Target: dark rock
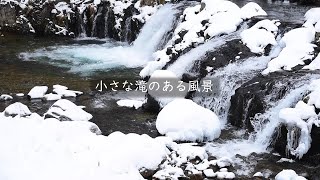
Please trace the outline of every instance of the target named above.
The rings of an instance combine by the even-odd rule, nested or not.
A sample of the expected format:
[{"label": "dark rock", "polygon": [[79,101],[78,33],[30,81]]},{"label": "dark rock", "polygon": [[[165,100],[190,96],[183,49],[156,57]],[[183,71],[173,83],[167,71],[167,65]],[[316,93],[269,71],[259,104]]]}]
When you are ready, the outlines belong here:
[{"label": "dark rock", "polygon": [[144,179],[152,179],[152,177],[155,173],[157,171],[153,170],[143,169],[145,170],[140,171],[140,173]]},{"label": "dark rock", "polygon": [[[307,72],[302,71],[293,73],[289,72],[280,72],[272,73],[266,76],[259,75],[255,77],[249,81],[245,83],[239,88],[235,92],[231,99],[231,104],[229,112],[228,117],[229,122],[236,127],[245,128],[251,131],[253,130],[252,123],[255,119],[256,114],[263,113],[268,107],[269,102],[265,102],[265,96],[272,95],[269,100],[273,102],[277,101],[283,98],[293,85],[297,82],[303,80]],[[281,86],[277,86],[278,82],[282,84]]]},{"label": "dark rock", "polygon": [[146,96],[147,98],[147,102],[144,104],[143,104],[142,108],[147,111],[149,112],[153,112],[156,113],[160,112],[160,108],[161,109],[159,104],[153,97],[148,94]]},{"label": "dark rock", "polygon": [[[320,151],[319,147],[320,141],[320,127],[313,125],[311,132],[311,136],[312,140],[311,147],[308,152],[304,155],[300,161],[309,165],[316,166],[318,166],[320,161]],[[281,126],[275,136],[276,140],[274,144],[274,150],[281,154],[281,155],[286,157],[295,158],[297,162],[298,161],[300,160],[291,155],[290,154],[286,149],[287,141],[287,135],[288,131],[285,125],[281,125]]]},{"label": "dark rock", "polygon": [[[200,77],[205,77],[207,74],[206,67],[208,66],[213,68],[214,69],[218,69],[227,65],[230,63],[250,57],[256,55],[249,50],[244,44],[241,43],[239,39],[237,39],[226,42],[226,44],[213,51],[211,51],[207,52],[201,61],[201,62],[198,73],[200,73]],[[194,65],[193,69],[196,68]]]}]

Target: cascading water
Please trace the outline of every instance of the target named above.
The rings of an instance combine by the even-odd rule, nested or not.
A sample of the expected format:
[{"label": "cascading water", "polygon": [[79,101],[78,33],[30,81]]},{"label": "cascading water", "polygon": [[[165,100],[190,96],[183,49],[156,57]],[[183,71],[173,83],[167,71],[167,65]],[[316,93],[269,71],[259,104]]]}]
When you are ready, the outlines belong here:
[{"label": "cascading water", "polygon": [[266,67],[267,63],[272,59],[270,58],[276,57],[279,52],[279,47],[275,47],[269,56],[251,57],[240,62],[232,63],[213,72],[208,74],[206,78],[209,79],[214,79],[219,81],[220,86],[219,90],[215,90],[216,94],[209,93],[204,95],[202,93],[200,97],[197,92],[193,100],[200,105],[213,111],[218,115],[223,123],[223,127],[227,121],[227,115],[229,110],[230,104],[230,100],[236,89],[240,87],[243,83],[249,80],[259,73],[262,69]]},{"label": "cascading water", "polygon": [[149,19],[140,32],[138,37],[134,42],[132,46],[130,46],[126,43],[120,43],[107,39],[105,44],[95,44],[79,45],[79,44],[59,46],[53,46],[37,50],[33,52],[21,53],[20,56],[26,60],[34,60],[42,62],[47,62],[52,65],[68,68],[73,72],[87,75],[100,70],[106,70],[119,67],[133,68],[142,66],[152,59],[152,55],[162,41],[163,37],[172,29],[174,23],[177,19],[176,15],[177,9],[181,4],[174,5],[168,4],[162,7]]}]

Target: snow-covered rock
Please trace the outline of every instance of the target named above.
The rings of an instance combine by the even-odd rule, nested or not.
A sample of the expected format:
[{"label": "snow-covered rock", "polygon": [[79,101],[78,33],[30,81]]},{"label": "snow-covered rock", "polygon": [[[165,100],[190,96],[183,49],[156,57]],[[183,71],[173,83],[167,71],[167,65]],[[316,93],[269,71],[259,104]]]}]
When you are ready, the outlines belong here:
[{"label": "snow-covered rock", "polygon": [[271,21],[267,19],[260,21],[250,28],[245,30],[240,34],[242,42],[254,53],[264,53],[264,50],[266,46],[270,44],[272,45],[276,45],[277,43],[275,37],[277,35],[278,27],[278,21],[272,20],[274,21]]},{"label": "snow-covered rock", "polygon": [[241,18],[245,19],[249,19],[255,16],[266,16],[267,14],[257,3],[253,2],[250,2],[248,3],[241,8]]},{"label": "snow-covered rock", "polygon": [[320,54],[318,54],[318,56],[308,65],[303,67],[303,69],[310,70],[319,70],[320,68]]},{"label": "snow-covered rock", "polygon": [[11,96],[6,94],[2,94],[0,97],[0,102],[1,100],[6,101],[11,100],[14,98]]},{"label": "snow-covered rock", "polygon": [[61,95],[57,94],[49,93],[51,94],[48,94],[44,95],[44,99],[48,101],[55,101],[61,99]]},{"label": "snow-covered rock", "polygon": [[204,175],[207,177],[211,178],[216,177],[216,173],[211,169],[207,169],[203,171]]},{"label": "snow-covered rock", "polygon": [[[316,112],[315,107],[319,109],[320,107],[320,79],[312,81],[309,87],[309,91],[311,92],[308,96],[308,101],[307,103],[300,101],[296,104],[294,108],[285,108],[279,111],[279,117],[282,121],[287,127],[288,131],[287,147],[290,153],[295,156],[301,158],[307,153],[311,146],[312,139],[310,134],[312,129],[312,125],[320,126],[320,121]],[[298,133],[294,130],[297,126],[299,132],[297,136],[294,134]]]},{"label": "snow-covered rock", "polygon": [[4,110],[4,114],[7,116],[19,116],[24,117],[30,115],[31,115],[31,113],[28,107],[25,105],[19,102],[17,102],[15,103],[10,105]]},{"label": "snow-covered rock", "polygon": [[319,7],[317,8],[313,8],[307,11],[305,15],[305,19],[306,21],[304,25],[302,26],[309,27],[310,27],[314,26],[316,32],[320,32],[320,9]]},{"label": "snow-covered rock", "polygon": [[301,176],[297,175],[295,171],[294,170],[290,170],[284,169],[286,170],[283,170],[276,175],[275,180],[307,180],[307,179]]},{"label": "snow-covered rock", "polygon": [[232,172],[228,172],[222,171],[224,172],[218,171],[220,172],[216,172],[217,178],[220,179],[234,179],[235,178],[235,174]]},{"label": "snow-covered rock", "polygon": [[164,107],[159,114],[156,121],[156,127],[160,134],[163,134],[177,141],[209,141],[215,139],[219,137],[221,132],[220,122],[217,116],[211,111],[198,105],[192,101],[187,99],[176,99],[171,102]]},{"label": "snow-covered rock", "polygon": [[82,108],[76,105],[70,101],[65,99],[61,99],[54,103],[50,108],[45,114],[45,117],[53,117],[62,121],[89,121],[91,118],[92,120],[92,115],[83,110]]},{"label": "snow-covered rock", "polygon": [[312,60],[314,56],[314,51],[315,45],[311,43],[315,38],[315,32],[313,28],[300,27],[302,28],[297,28],[290,31],[285,34],[281,40],[280,43],[284,48],[277,57],[273,59],[268,63],[268,67],[261,73],[265,75],[272,72],[285,70],[290,72],[294,66],[301,65],[305,65],[305,60]]},{"label": "snow-covered rock", "polygon": [[173,38],[170,41],[165,48],[154,53],[154,57],[155,61],[150,62],[141,70],[140,75],[142,77],[146,77],[151,75],[156,70],[162,69],[168,62],[180,55],[189,47],[194,47],[220,35],[229,34],[236,31],[238,27],[244,19],[247,19],[259,15],[267,15],[257,3],[249,3],[241,9],[233,2],[224,0],[202,0],[200,4],[185,9],[182,16],[182,22],[177,27],[174,32]]},{"label": "snow-covered rock", "polygon": [[133,108],[138,109],[143,105],[144,101],[134,100],[127,99],[125,100],[121,100],[117,101],[117,105],[119,106],[126,107],[131,107],[129,108],[135,107]]},{"label": "snow-covered rock", "polygon": [[36,86],[32,88],[28,94],[28,98],[29,96],[32,100],[33,99],[43,98],[48,89],[48,87],[46,86]]},{"label": "snow-covered rock", "polygon": [[[187,84],[179,80],[176,75],[172,72],[168,70],[158,70],[154,71],[150,78],[148,82],[148,94],[158,102],[161,108],[165,106],[169,103],[175,99],[185,98],[187,94],[188,88]],[[166,91],[164,88],[167,81],[170,85],[166,86],[169,88]],[[159,84],[159,88],[156,84],[153,89],[152,87],[152,83],[153,83]],[[179,85],[184,86],[184,89],[179,90]]]},{"label": "snow-covered rock", "polygon": [[61,96],[62,97],[78,97],[76,96],[80,95],[84,93],[80,91],[69,90],[68,87],[60,85],[54,85],[53,88],[53,92]]},{"label": "snow-covered rock", "polygon": [[218,159],[216,163],[220,168],[227,167],[231,166],[233,163],[233,162],[230,158],[226,157],[225,157]]},{"label": "snow-covered rock", "polygon": [[19,97],[23,97],[24,95],[24,93],[17,93],[16,96]]},{"label": "snow-covered rock", "polygon": [[252,176],[255,177],[263,177],[263,174],[261,172],[257,172]]}]

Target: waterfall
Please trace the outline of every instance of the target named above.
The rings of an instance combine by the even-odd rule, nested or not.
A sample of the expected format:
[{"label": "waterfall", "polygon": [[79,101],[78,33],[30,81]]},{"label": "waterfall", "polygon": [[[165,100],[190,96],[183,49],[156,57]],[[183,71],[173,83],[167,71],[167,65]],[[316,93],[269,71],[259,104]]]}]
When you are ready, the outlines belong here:
[{"label": "waterfall", "polygon": [[200,93],[196,93],[193,100],[200,105],[211,110],[217,114],[222,122],[223,127],[227,122],[227,117],[229,110],[231,97],[234,95],[236,89],[246,82],[251,79],[258,74],[265,68],[267,64],[272,58],[277,56],[280,51],[280,47],[275,47],[272,51],[269,56],[251,57],[246,59],[239,62],[232,63],[226,66],[216,70],[213,72],[207,75],[206,79],[211,79],[218,80],[220,86],[219,90],[215,90],[216,94],[206,93],[207,94]]},{"label": "waterfall", "polygon": [[137,38],[134,42],[133,44],[133,48],[139,50],[139,51],[150,52],[147,54],[153,53],[157,48],[160,43],[166,34],[168,34],[173,27],[174,22],[175,24],[176,18],[175,14],[179,12],[177,11],[176,7],[180,4],[176,5],[170,4],[166,4],[157,11],[147,22],[142,29]]},{"label": "waterfall", "polygon": [[[143,27],[136,40],[130,45],[127,43],[116,42],[107,38],[105,44],[83,44],[82,45],[76,44],[72,45],[53,46],[36,50],[32,52],[21,53],[20,56],[26,60],[35,60],[44,63],[48,63],[52,65],[71,69],[70,72],[77,73],[84,75],[90,75],[95,72],[104,71],[114,68],[134,68],[144,66],[148,61],[153,60],[152,55],[163,42],[163,41],[172,29],[174,24],[178,17],[175,15],[179,12],[176,7],[180,7],[183,3],[174,5],[172,4],[167,4],[163,6],[154,14],[150,18]],[[106,22],[109,17],[108,12],[105,17],[96,17],[94,25],[98,21],[106,27],[102,27],[94,26],[95,33],[108,33],[108,29],[110,28]],[[103,14],[98,11],[98,15],[100,16]],[[42,59],[48,59],[45,61]]]}]

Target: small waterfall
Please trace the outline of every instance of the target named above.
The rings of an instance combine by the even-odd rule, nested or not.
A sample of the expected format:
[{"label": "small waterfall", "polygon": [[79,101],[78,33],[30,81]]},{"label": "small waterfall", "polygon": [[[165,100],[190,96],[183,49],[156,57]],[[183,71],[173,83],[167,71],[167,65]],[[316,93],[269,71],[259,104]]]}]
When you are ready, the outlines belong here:
[{"label": "small waterfall", "polygon": [[251,57],[242,61],[229,64],[225,67],[218,69],[211,73],[207,75],[206,79],[213,79],[218,81],[220,86],[219,90],[215,90],[214,92],[219,92],[214,94],[209,93],[205,94],[201,93],[196,93],[193,100],[200,105],[213,111],[219,116],[224,126],[227,122],[227,117],[229,110],[231,97],[234,95],[236,89],[246,82],[251,79],[259,73],[265,68],[267,64],[272,58],[277,56],[280,51],[280,47],[275,47],[272,51],[269,56]]},{"label": "small waterfall", "polygon": [[129,37],[130,39],[129,34],[131,32],[131,28],[132,20],[131,18],[127,18],[125,22],[124,33],[123,31],[124,36],[124,40],[127,42],[130,42]]},{"label": "small waterfall", "polygon": [[[30,60],[35,60],[70,69],[70,72],[83,74],[84,75],[90,75],[95,72],[103,71],[107,71],[113,68],[134,68],[143,66],[149,61],[153,59],[152,55],[157,49],[168,32],[172,31],[173,25],[177,19],[176,13],[178,12],[177,8],[183,3],[175,5],[168,4],[161,7],[146,23],[143,27],[136,41],[131,45],[124,43],[107,40],[105,44],[96,44],[74,45],[54,46],[47,48],[39,49],[32,52],[22,53],[20,54],[23,59]],[[114,18],[107,12],[103,13],[98,11],[98,14],[94,20],[96,25],[93,29],[94,29],[93,35],[104,35],[110,32],[107,30],[114,27],[105,21],[109,18]],[[47,61],[40,61],[46,57]],[[100,10],[109,11],[107,8]],[[84,20],[86,21],[86,15]]]},{"label": "small waterfall", "polygon": [[287,91],[287,95],[281,100],[277,100],[273,97],[279,93],[275,88],[275,92],[266,97],[266,103],[268,103],[270,107],[265,113],[256,115],[254,119],[255,123],[254,124],[254,128],[255,132],[254,132],[252,137],[257,144],[268,146],[272,143],[272,137],[277,127],[279,127],[280,122],[279,115],[280,110],[284,108],[288,108],[293,106],[305,96],[308,91],[308,87],[312,80],[320,78],[318,74],[308,74],[298,78],[293,77],[289,80],[293,86]]},{"label": "small waterfall", "polygon": [[133,44],[133,48],[142,51],[152,53],[157,49],[164,36],[172,29],[173,25],[176,20],[176,16],[175,15],[178,11],[177,12],[176,6],[180,6],[179,5],[166,4],[157,11],[147,22],[142,29],[138,37],[134,42]]}]

